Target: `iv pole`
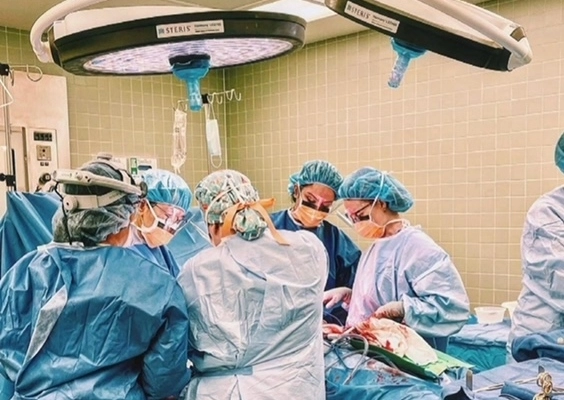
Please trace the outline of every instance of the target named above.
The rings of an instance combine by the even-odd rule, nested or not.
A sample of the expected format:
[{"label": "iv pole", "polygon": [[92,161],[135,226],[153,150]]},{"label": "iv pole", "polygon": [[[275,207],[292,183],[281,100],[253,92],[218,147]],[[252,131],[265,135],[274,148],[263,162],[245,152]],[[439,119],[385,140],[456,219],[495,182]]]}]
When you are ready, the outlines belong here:
[{"label": "iv pole", "polygon": [[4,125],[5,135],[6,157],[6,169],[4,173],[0,173],[0,181],[6,181],[7,190],[12,191],[16,189],[15,173],[15,169],[11,144],[11,128],[9,108],[9,99],[7,90],[8,84],[8,78],[10,75],[10,68],[8,64],[0,64],[0,78],[3,84],[2,97],[2,102],[5,106],[3,107]]}]

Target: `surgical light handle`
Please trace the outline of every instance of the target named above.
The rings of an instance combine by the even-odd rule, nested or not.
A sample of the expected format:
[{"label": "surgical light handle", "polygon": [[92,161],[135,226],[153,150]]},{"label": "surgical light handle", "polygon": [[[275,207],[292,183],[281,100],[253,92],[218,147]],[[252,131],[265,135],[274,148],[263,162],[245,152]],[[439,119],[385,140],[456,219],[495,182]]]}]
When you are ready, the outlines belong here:
[{"label": "surgical light handle", "polygon": [[388,85],[393,88],[398,88],[406,72],[411,60],[419,57],[425,54],[426,50],[413,46],[408,43],[392,38],[391,41],[393,49],[397,52],[397,58],[392,71],[391,76],[388,82]]},{"label": "surgical light handle", "polygon": [[[445,0],[418,0],[422,3],[442,12],[463,23],[501,45],[512,53],[516,57],[525,61],[525,64],[532,60],[532,52],[529,46],[525,43],[516,40],[509,34],[492,23],[483,15],[479,15],[467,11],[461,1]],[[486,14],[486,9],[483,13]]]},{"label": "surgical light handle", "polygon": [[30,39],[33,50],[39,60],[44,63],[54,62],[50,49],[49,42],[42,42],[42,35],[52,26],[55,21],[62,19],[72,12],[78,11],[89,6],[106,1],[107,0],[66,0],[54,6],[39,17],[32,27],[30,34]]}]

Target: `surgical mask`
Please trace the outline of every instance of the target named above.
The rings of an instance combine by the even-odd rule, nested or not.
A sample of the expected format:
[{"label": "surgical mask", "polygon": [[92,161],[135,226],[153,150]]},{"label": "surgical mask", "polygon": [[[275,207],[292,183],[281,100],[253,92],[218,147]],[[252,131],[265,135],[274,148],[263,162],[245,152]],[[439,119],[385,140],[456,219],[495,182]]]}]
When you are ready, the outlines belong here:
[{"label": "surgical mask", "polygon": [[[349,221],[353,223],[354,228],[358,234],[365,238],[372,239],[378,239],[384,237],[386,226],[393,221],[388,222],[386,225],[382,226],[372,221],[372,213],[375,206],[376,205],[383,187],[385,173],[383,173],[381,179],[378,193],[371,204],[368,204],[356,211],[354,215],[347,215]],[[367,208],[370,205],[370,210],[368,216],[358,217],[358,213]]]},{"label": "surgical mask", "polygon": [[384,225],[380,225],[372,221],[371,216],[369,220],[359,221],[354,224],[354,227],[357,233],[363,237],[369,239],[379,239],[383,237],[385,233],[387,226],[391,224],[403,220],[401,219],[397,219],[389,221]]},{"label": "surgical mask", "polygon": [[299,202],[292,213],[294,217],[303,226],[307,228],[317,228],[330,213],[330,207],[326,206],[327,200],[316,197],[316,202],[305,200],[302,193],[300,193],[299,187],[298,190]]},{"label": "surgical mask", "polygon": [[141,232],[141,234],[145,240],[146,243],[149,247],[154,248],[166,245],[170,243],[174,236],[173,234],[165,230],[160,228],[156,228],[156,229],[149,233]]},{"label": "surgical mask", "polygon": [[[403,222],[403,219],[396,219],[388,221],[385,225],[381,225],[377,223],[372,220],[372,213],[374,208],[377,203],[378,197],[376,197],[371,205],[370,210],[368,216],[349,218],[354,224],[354,228],[358,234],[365,238],[370,239],[379,239],[384,237],[387,226],[393,223],[398,222]],[[357,210],[356,214],[362,210],[370,205],[366,205],[359,210]]]},{"label": "surgical mask", "polygon": [[317,210],[307,205],[302,202],[295,208],[292,213],[295,219],[297,219],[304,227],[309,228],[315,228],[319,226],[328,215],[328,212]]}]

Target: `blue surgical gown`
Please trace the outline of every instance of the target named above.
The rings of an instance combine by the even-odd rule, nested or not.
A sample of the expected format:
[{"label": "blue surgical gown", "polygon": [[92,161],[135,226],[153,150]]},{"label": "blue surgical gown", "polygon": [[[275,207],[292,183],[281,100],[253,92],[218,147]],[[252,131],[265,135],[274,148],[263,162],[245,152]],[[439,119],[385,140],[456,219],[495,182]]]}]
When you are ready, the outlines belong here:
[{"label": "blue surgical gown", "polygon": [[394,301],[401,301],[405,312],[404,321],[438,350],[446,351],[447,337],[459,331],[469,319],[469,300],[461,278],[448,254],[425,233],[417,227],[407,226],[398,233],[392,236],[375,240],[371,247],[364,253],[359,264],[359,268],[353,288],[347,325],[354,326],[370,317],[379,307]]},{"label": "blue surgical gown", "polygon": [[564,185],[542,196],[533,204],[527,214],[522,235],[521,244],[522,271],[523,275],[522,288],[512,320],[512,329],[510,334],[509,345],[515,337],[521,337],[534,333],[541,333],[564,328]]},{"label": "blue surgical gown", "polygon": [[39,193],[7,192],[7,209],[0,225],[0,278],[22,257],[29,252],[34,250],[39,246],[49,243],[52,239],[52,217],[61,205],[61,199],[53,193]]},{"label": "blue surgical gown", "polygon": [[167,271],[174,277],[177,277],[180,269],[179,266],[171,252],[166,246],[161,246],[153,248],[145,244],[134,244],[131,248],[143,257],[148,260],[162,267]]},{"label": "blue surgical gown", "polygon": [[323,289],[327,273],[327,256],[324,247],[314,235],[308,232],[280,232],[290,245],[278,245],[268,231],[257,240],[247,241],[236,235],[228,237],[218,246],[205,250],[190,260],[183,268],[178,279],[187,300],[190,323],[191,360],[197,373],[189,385],[186,400],[291,400],[325,400],[323,350],[321,326]]},{"label": "blue surgical gown", "polygon": [[23,257],[0,282],[0,372],[15,383],[15,398],[49,400],[72,399],[126,399],[131,400],[160,399],[178,395],[189,379],[189,372],[186,367],[188,346],[187,341],[188,322],[186,305],[181,289],[170,274],[129,249],[107,246],[88,249],[58,244],[45,246]]},{"label": "blue surgical gown", "polygon": [[[361,256],[361,252],[358,246],[339,228],[325,220],[318,228],[306,228],[298,224],[292,217],[289,210],[284,210],[272,214],[271,217],[275,227],[278,229],[293,231],[304,230],[314,233],[321,241],[326,249],[329,259],[329,275],[325,286],[325,290],[332,289],[338,287],[347,287],[352,288],[359,260]],[[343,325],[348,315],[346,311],[338,305],[332,309],[326,311],[325,319],[331,323],[339,322]]]},{"label": "blue surgical gown", "polygon": [[293,231],[304,230],[312,232],[321,240],[325,247],[329,257],[329,276],[324,289],[327,290],[338,287],[347,287],[352,288],[357,267],[361,254],[359,247],[339,228],[325,220],[319,227],[310,229],[300,226],[296,222],[290,215],[288,210],[272,213],[271,217],[275,227],[278,229]]},{"label": "blue surgical gown", "polygon": [[208,228],[204,220],[203,212],[198,207],[192,207],[188,212],[190,216],[190,220],[186,226],[179,232],[175,236],[167,246],[179,266],[183,266],[188,260],[204,250],[211,247],[211,242],[207,236]]}]

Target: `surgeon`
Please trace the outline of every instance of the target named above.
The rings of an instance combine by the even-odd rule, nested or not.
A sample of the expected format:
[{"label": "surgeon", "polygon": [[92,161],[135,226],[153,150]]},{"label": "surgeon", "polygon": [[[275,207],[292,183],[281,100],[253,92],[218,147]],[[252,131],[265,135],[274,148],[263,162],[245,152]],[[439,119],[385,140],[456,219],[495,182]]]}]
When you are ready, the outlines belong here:
[{"label": "surgeon", "polygon": [[[294,204],[290,209],[277,212],[271,215],[272,221],[277,229],[283,229],[292,231],[305,230],[312,232],[323,242],[329,257],[329,276],[325,286],[326,290],[338,287],[352,287],[361,252],[357,245],[340,229],[326,220],[332,207],[338,196],[338,191],[343,179],[337,168],[327,161],[316,160],[305,163],[300,171],[291,176],[288,190]],[[327,321],[332,323],[339,322],[344,323],[346,319],[346,311],[335,304],[331,311],[332,318]]]},{"label": "surgeon", "polygon": [[155,263],[164,267],[175,277],[178,275],[180,268],[172,253],[167,247],[175,235],[181,231],[189,221],[189,215],[186,211],[190,209],[192,198],[192,194],[188,185],[180,176],[168,171],[156,169],[145,171],[141,176],[147,187],[147,193],[145,198],[141,200],[138,213],[134,217],[133,224],[137,229],[133,230],[130,245],[147,258]]},{"label": "surgeon", "polygon": [[[0,398],[17,399],[123,399],[140,400],[176,397],[189,380],[189,372],[186,367],[188,346],[186,334],[188,327],[187,308],[181,289],[171,275],[134,251],[123,247],[132,233],[131,221],[141,200],[142,191],[128,173],[108,161],[97,160],[77,170],[56,171],[57,191],[62,197],[62,206],[53,218],[54,242],[26,255],[14,265],[0,282],[0,374],[3,381]],[[12,393],[7,393],[10,382]]]},{"label": "surgeon", "polygon": [[247,177],[234,170],[221,170],[213,173],[202,180],[195,189],[195,196],[205,214],[208,230],[215,247],[206,249],[190,260],[183,268],[178,279],[186,298],[190,323],[190,360],[194,363],[195,375],[188,386],[186,400],[202,399],[227,400],[233,399],[308,400],[325,400],[323,347],[321,327],[323,290],[327,275],[327,255],[321,242],[310,232],[276,231],[264,207],[272,205],[273,201],[261,201],[257,192]]},{"label": "surgeon", "polygon": [[338,193],[343,198],[347,214],[359,235],[375,242],[362,256],[352,291],[347,288],[339,288],[326,292],[324,302],[350,300],[350,306],[347,326],[353,327],[372,316],[402,321],[421,335],[436,349],[445,351],[448,336],[458,332],[469,318],[469,300],[460,276],[448,254],[418,227],[411,226],[400,214],[409,210],[413,204],[412,196],[400,182],[390,175],[370,167],[365,167],[354,172],[345,179]]},{"label": "surgeon", "polygon": [[[543,195],[533,203],[526,216],[521,240],[522,280],[522,289],[518,299],[518,304],[513,314],[509,343],[514,339],[534,333],[543,333],[564,328],[564,187],[560,186]],[[563,133],[556,144],[555,153],[555,165],[564,173],[564,135]]]}]

